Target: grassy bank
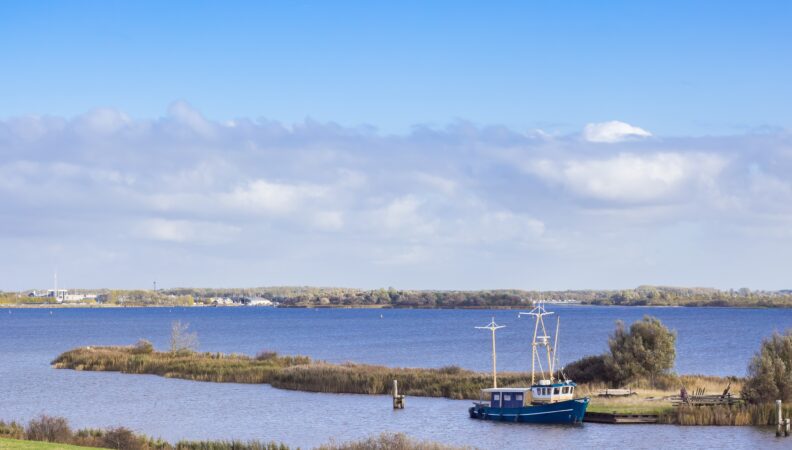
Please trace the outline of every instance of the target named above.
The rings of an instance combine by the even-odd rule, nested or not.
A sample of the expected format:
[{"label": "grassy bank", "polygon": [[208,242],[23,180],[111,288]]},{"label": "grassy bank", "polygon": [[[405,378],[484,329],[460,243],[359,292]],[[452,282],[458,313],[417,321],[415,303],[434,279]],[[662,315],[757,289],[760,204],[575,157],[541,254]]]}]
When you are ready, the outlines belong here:
[{"label": "grassy bank", "polygon": [[[154,351],[147,347],[88,347],[70,350],[52,362],[55,368],[96,371],[113,371],[138,374],[150,374],[199,381],[268,384],[278,388],[314,392],[368,394],[390,394],[392,379],[399,380],[401,392],[411,396],[442,397],[454,399],[477,399],[481,388],[489,387],[491,383],[490,375],[451,367],[435,369],[399,368],[350,363],[337,365],[313,360],[304,356],[281,356],[273,352],[265,352],[255,357],[233,354],[181,352],[174,353]],[[597,392],[607,386],[597,384],[579,385],[578,395],[592,397],[588,411],[631,414],[659,414],[662,422],[690,425],[765,425],[773,423],[772,405],[762,406],[751,405],[710,408],[674,408],[669,397],[679,394],[678,387],[684,385],[691,392],[700,388],[711,394],[720,393],[728,383],[732,383],[732,392],[739,392],[742,385],[740,379],[705,376],[680,376],[663,379],[664,389],[639,383],[632,386],[638,394],[624,398],[598,397]],[[499,374],[499,385],[504,386],[524,386],[530,383],[529,375],[517,373]]]},{"label": "grassy bank", "polygon": [[[93,448],[105,448],[121,450],[290,450],[286,444],[273,442],[228,440],[208,441],[180,441],[174,444],[136,433],[124,427],[108,429],[83,429],[72,431],[66,418],[43,415],[29,421],[26,425],[15,422],[0,422],[0,450],[31,450],[35,449],[52,450],[61,449],[65,450]],[[370,449],[391,450],[460,450],[464,447],[454,447],[432,442],[415,440],[403,434],[397,433],[383,433],[378,436],[374,436],[357,441],[338,443],[333,442],[317,447],[318,450],[366,450]]]},{"label": "grassy bank", "polygon": [[[278,388],[314,392],[364,394],[390,394],[393,379],[399,380],[400,392],[410,396],[443,397],[454,399],[478,399],[480,388],[490,387],[491,379],[489,375],[453,367],[434,369],[393,368],[366,364],[332,364],[313,360],[304,356],[281,356],[273,352],[265,352],[255,357],[233,354],[181,352],[175,353],[140,350],[134,347],[85,347],[68,351],[57,357],[52,363],[55,368],[94,371],[113,371],[136,374],[150,374],[199,381],[268,384]],[[501,385],[525,385],[531,381],[525,374],[506,373],[498,376]]]},{"label": "grassy bank", "polygon": [[0,438],[0,450],[66,450],[89,449],[94,447],[77,446],[59,443],[52,443],[37,441],[32,441]]}]

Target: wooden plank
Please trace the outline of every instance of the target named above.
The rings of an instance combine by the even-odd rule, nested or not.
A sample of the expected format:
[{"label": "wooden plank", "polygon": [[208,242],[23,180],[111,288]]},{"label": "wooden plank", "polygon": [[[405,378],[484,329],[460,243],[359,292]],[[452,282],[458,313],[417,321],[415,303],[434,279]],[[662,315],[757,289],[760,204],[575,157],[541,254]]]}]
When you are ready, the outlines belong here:
[{"label": "wooden plank", "polygon": [[638,424],[657,423],[659,419],[658,415],[650,414],[625,414],[609,413],[587,412],[584,417],[583,421],[591,423],[620,424]]}]

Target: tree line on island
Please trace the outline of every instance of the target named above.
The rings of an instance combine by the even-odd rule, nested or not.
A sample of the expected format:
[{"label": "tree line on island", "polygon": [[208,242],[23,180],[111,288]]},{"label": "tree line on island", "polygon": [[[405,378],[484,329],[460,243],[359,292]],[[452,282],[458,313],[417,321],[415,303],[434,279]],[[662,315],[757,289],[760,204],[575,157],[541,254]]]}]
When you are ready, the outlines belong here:
[{"label": "tree line on island", "polygon": [[[571,302],[594,305],[645,306],[710,306],[733,307],[792,307],[792,290],[773,291],[742,289],[721,290],[712,288],[691,288],[656,286],[640,286],[634,289],[614,290],[565,290],[561,291],[495,290],[464,291],[442,290],[402,290],[393,288],[368,290],[347,288],[309,287],[216,288],[181,288],[154,290],[113,290],[103,289],[91,291],[99,294],[95,302],[111,305],[144,306],[187,306],[221,304],[249,304],[252,299],[266,299],[282,307],[360,307],[411,308],[523,308],[538,300],[557,302]],[[27,297],[24,292],[0,293],[0,304],[38,303],[47,302],[54,303],[55,299]]]}]

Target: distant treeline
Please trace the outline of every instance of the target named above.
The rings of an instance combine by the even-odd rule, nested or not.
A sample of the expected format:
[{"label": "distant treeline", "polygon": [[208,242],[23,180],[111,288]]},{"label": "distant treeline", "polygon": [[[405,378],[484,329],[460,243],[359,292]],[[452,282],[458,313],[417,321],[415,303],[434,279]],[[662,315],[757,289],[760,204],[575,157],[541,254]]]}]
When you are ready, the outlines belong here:
[{"label": "distant treeline", "polygon": [[[276,302],[283,307],[381,307],[404,308],[522,308],[537,300],[560,301],[570,301],[594,305],[653,306],[715,306],[738,307],[792,307],[792,290],[763,291],[744,288],[736,290],[721,290],[710,288],[688,288],[653,286],[641,286],[634,289],[610,290],[525,291],[519,290],[447,291],[386,289],[366,290],[346,288],[304,287],[275,287],[218,289],[202,288],[184,288],[157,290],[98,290],[97,303],[137,306],[212,304],[217,298],[230,299],[243,304],[248,299],[263,298]],[[38,303],[43,299],[28,298],[22,293],[0,293],[0,303]]]},{"label": "distant treeline", "polygon": [[725,306],[748,307],[792,307],[792,291],[755,291],[745,288],[737,290],[721,290],[710,288],[689,288],[642,286],[634,289],[620,290],[583,290],[549,291],[504,290],[458,291],[402,290],[392,288],[372,290],[341,288],[303,287],[274,287],[243,289],[174,289],[163,291],[171,295],[192,296],[196,302],[215,297],[232,297],[245,296],[266,298],[287,307],[353,307],[358,306],[408,308],[520,308],[537,300],[560,301],[571,301],[595,305],[656,306]]}]

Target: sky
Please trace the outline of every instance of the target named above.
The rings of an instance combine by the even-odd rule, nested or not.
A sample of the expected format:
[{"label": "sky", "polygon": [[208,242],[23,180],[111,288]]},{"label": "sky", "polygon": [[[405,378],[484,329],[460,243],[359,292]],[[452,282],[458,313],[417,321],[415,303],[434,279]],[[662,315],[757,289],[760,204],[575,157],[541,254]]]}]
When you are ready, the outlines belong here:
[{"label": "sky", "polygon": [[792,288],[792,86],[792,5],[788,2],[461,2],[202,2],[10,1],[0,3],[0,249],[0,291],[50,287],[55,270],[62,287],[207,287],[301,285],[420,289],[536,289],[627,288],[644,284],[766,289]]}]

